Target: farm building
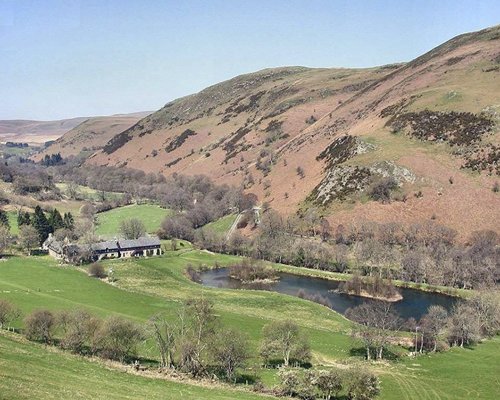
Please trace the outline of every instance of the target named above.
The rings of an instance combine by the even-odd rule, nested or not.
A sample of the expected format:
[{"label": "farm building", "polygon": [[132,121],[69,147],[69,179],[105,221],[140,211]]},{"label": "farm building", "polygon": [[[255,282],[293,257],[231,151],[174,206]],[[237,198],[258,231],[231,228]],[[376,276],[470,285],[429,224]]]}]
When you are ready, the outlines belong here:
[{"label": "farm building", "polygon": [[91,248],[94,258],[99,260],[105,258],[122,258],[142,256],[152,256],[161,255],[161,245],[160,240],[156,237],[149,237],[145,236],[137,239],[127,240],[123,239],[106,241],[93,244]]},{"label": "farm building", "polygon": [[48,252],[52,257],[69,262],[74,262],[78,259],[82,259],[82,254],[87,254],[86,259],[99,260],[106,258],[123,258],[144,256],[145,257],[161,255],[161,244],[159,238],[146,236],[131,240],[123,239],[118,239],[100,242],[90,245],[90,249],[70,243],[66,240],[63,242],[56,240],[51,233],[42,246],[42,249]]}]

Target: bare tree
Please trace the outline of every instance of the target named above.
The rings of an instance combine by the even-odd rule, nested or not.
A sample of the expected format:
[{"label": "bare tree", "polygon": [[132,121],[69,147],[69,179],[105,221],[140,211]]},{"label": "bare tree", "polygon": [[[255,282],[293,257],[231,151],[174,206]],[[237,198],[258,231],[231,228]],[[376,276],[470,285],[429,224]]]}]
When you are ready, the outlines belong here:
[{"label": "bare tree", "polygon": [[21,316],[21,312],[17,307],[8,301],[0,298],[0,329],[9,329],[11,323],[15,320]]},{"label": "bare tree", "polygon": [[103,357],[123,362],[126,358],[135,356],[138,343],[143,340],[144,336],[142,329],[133,322],[117,316],[112,316],[105,320],[96,332],[96,351]]},{"label": "bare tree", "polygon": [[51,342],[52,338],[53,331],[55,327],[55,318],[51,311],[45,310],[35,310],[25,318],[24,322],[25,326],[25,330],[24,332],[27,339],[35,341],[39,341],[47,344]]},{"label": "bare tree", "polygon": [[152,317],[149,322],[151,332],[156,344],[156,346],[161,358],[160,367],[174,368],[174,348],[178,333],[178,327],[173,323],[167,320],[163,314],[159,314]]},{"label": "bare tree", "polygon": [[361,325],[353,328],[353,333],[355,337],[361,339],[365,346],[368,361],[371,357],[371,351],[374,350],[377,359],[382,359],[384,350],[389,344],[394,331],[400,330],[402,322],[399,316],[394,312],[390,303],[379,301],[370,301],[349,309],[346,312],[345,316]]},{"label": "bare tree", "polygon": [[283,360],[284,366],[288,366],[292,358],[299,362],[308,362],[310,358],[310,351],[307,339],[301,331],[298,325],[292,321],[288,320],[286,321],[276,321],[264,326],[263,331],[263,338],[260,352],[265,361],[269,361],[273,357],[277,357]]},{"label": "bare tree", "polygon": [[56,317],[59,327],[62,331],[61,346],[64,348],[76,353],[84,353],[86,346],[90,346],[93,337],[96,331],[98,326],[101,322],[86,311],[79,309],[60,312]]},{"label": "bare tree", "polygon": [[232,329],[225,329],[218,332],[211,348],[211,352],[213,357],[216,362],[224,372],[228,381],[233,381],[235,376],[236,369],[245,365],[245,363],[249,357],[249,349],[248,338],[239,331]]},{"label": "bare tree", "polygon": [[4,250],[9,246],[11,237],[9,227],[3,224],[0,224],[0,256],[1,256]]},{"label": "bare tree", "polygon": [[472,307],[466,302],[464,303],[459,303],[455,305],[451,314],[448,320],[448,339],[451,344],[462,347],[465,345],[469,345],[477,342],[480,338],[480,320],[473,307]]},{"label": "bare tree", "polygon": [[422,337],[420,349],[421,353],[425,340],[432,346],[432,351],[437,351],[437,343],[439,334],[441,333],[446,325],[448,314],[446,310],[442,306],[436,305],[431,305],[426,314],[421,318],[420,323],[420,329]]},{"label": "bare tree", "polygon": [[120,227],[119,227],[121,235],[126,239],[137,239],[144,236],[146,229],[144,223],[140,219],[134,218],[124,220],[120,222]]},{"label": "bare tree", "polygon": [[37,230],[33,226],[29,225],[22,225],[20,228],[19,239],[21,247],[25,250],[28,255],[30,255],[32,250],[39,246],[39,236]]},{"label": "bare tree", "polygon": [[188,300],[185,304],[184,309],[180,316],[181,325],[180,330],[182,338],[179,343],[180,361],[181,368],[195,376],[203,374],[206,368],[206,357],[207,351],[212,341],[214,333],[216,332],[217,320],[215,315],[213,302],[205,298]]}]

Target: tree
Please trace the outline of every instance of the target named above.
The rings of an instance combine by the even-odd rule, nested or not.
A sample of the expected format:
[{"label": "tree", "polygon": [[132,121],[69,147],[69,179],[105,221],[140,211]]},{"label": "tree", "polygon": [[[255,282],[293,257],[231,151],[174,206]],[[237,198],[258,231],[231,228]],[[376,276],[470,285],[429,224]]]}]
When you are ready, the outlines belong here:
[{"label": "tree", "polygon": [[343,387],[343,378],[339,371],[335,370],[323,370],[317,372],[317,376],[315,380],[315,385],[318,389],[325,399],[330,400],[332,396],[336,398]]},{"label": "tree", "polygon": [[479,317],[473,307],[466,302],[464,303],[456,303],[448,320],[448,339],[451,344],[462,347],[466,344],[467,345],[473,344],[480,339],[480,322]]},{"label": "tree", "polygon": [[140,220],[136,218],[133,218],[121,221],[120,226],[120,232],[122,236],[126,239],[137,239],[145,235],[146,229],[144,223]]},{"label": "tree", "polygon": [[391,198],[391,192],[396,189],[398,185],[395,179],[391,177],[387,178],[383,178],[379,181],[372,185],[372,186],[368,191],[369,196],[374,200],[384,203],[390,202]]},{"label": "tree", "polygon": [[66,190],[67,195],[70,199],[77,200],[79,196],[79,189],[78,185],[74,182],[73,181],[69,181],[67,185]]},{"label": "tree", "polygon": [[496,335],[500,330],[500,292],[497,290],[485,290],[476,292],[468,301],[468,305],[473,309],[478,319],[480,331],[481,335],[490,337]]},{"label": "tree", "polygon": [[190,373],[194,376],[199,376],[205,372],[207,359],[206,360],[207,350],[211,344],[216,331],[217,319],[215,315],[213,302],[205,298],[200,298],[196,299],[191,299],[186,302],[180,315],[181,325],[180,329],[182,338],[179,344],[180,356],[180,364],[182,369]]},{"label": "tree", "polygon": [[420,329],[422,336],[422,343],[420,351],[422,351],[422,347],[424,342],[424,337],[432,346],[433,351],[437,351],[437,339],[439,335],[443,329],[446,325],[446,321],[448,317],[448,313],[444,307],[437,305],[431,305],[428,310],[426,314],[421,318],[420,323]]},{"label": "tree", "polygon": [[28,340],[38,341],[42,342],[46,344],[50,343],[52,339],[52,334],[55,327],[55,318],[53,314],[49,310],[45,310],[36,310],[34,311],[26,317],[24,322],[25,326],[25,335]]},{"label": "tree", "polygon": [[31,223],[31,217],[29,212],[24,212],[20,210],[19,209],[17,216],[17,222],[19,227],[21,227],[21,225],[30,225]]},{"label": "tree", "polygon": [[81,354],[85,352],[86,346],[91,347],[92,340],[101,322],[102,321],[94,317],[85,310],[75,309],[77,310],[65,311],[60,312],[57,316],[58,325],[62,331],[61,346],[65,349]]},{"label": "tree", "polygon": [[29,225],[21,225],[20,228],[19,238],[21,246],[27,253],[29,256],[31,253],[31,251],[39,246],[39,236],[37,230],[33,226]]},{"label": "tree", "polygon": [[394,312],[390,303],[379,301],[369,301],[346,311],[346,317],[360,324],[352,329],[355,337],[362,340],[366,349],[367,360],[371,359],[371,351],[375,350],[376,359],[383,359],[383,351],[389,343],[390,338],[394,331],[400,329],[402,325],[401,318]]},{"label": "tree", "polygon": [[3,252],[8,246],[10,242],[11,237],[9,228],[6,225],[0,224],[0,257]]},{"label": "tree", "polygon": [[122,362],[128,357],[132,357],[136,355],[137,345],[144,337],[142,330],[139,326],[132,322],[123,318],[116,316],[112,316],[105,320],[96,332],[96,341],[97,353],[106,358]]},{"label": "tree", "polygon": [[356,400],[370,400],[376,397],[380,392],[380,381],[376,376],[369,372],[362,370],[355,370],[350,372],[350,378],[347,389],[349,399]]},{"label": "tree", "polygon": [[36,230],[38,234],[39,240],[40,245],[46,240],[48,236],[52,231],[52,229],[43,211],[40,206],[36,206],[34,215],[33,215],[31,224]]},{"label": "tree", "polygon": [[63,220],[63,227],[69,230],[73,230],[74,228],[74,218],[70,211],[66,213],[64,213]]},{"label": "tree", "polygon": [[47,221],[50,227],[51,227],[51,231],[52,233],[57,230],[65,227],[64,223],[63,218],[58,210],[54,208],[54,209],[49,212],[49,216],[47,219]]},{"label": "tree", "polygon": [[83,205],[80,210],[80,215],[85,218],[92,220],[94,219],[96,213],[96,209],[95,208],[92,204],[88,203],[87,203]]},{"label": "tree", "polygon": [[194,230],[190,221],[183,215],[178,214],[171,217],[167,217],[162,221],[161,228],[161,236],[166,239],[176,238],[188,240],[189,241],[193,241],[194,237]]},{"label": "tree", "polygon": [[0,225],[2,225],[10,229],[10,225],[9,220],[7,213],[3,210],[0,209]]},{"label": "tree", "polygon": [[266,325],[263,328],[263,338],[260,352],[266,363],[273,357],[277,357],[283,361],[285,367],[289,365],[291,358],[300,363],[309,362],[311,354],[307,338],[302,333],[298,325],[292,321],[289,320],[285,321],[276,321]]},{"label": "tree", "polygon": [[249,346],[247,337],[239,331],[232,329],[226,329],[218,332],[211,348],[211,352],[214,360],[223,371],[228,381],[233,381],[236,369],[243,366],[249,357]]},{"label": "tree", "polygon": [[155,341],[156,346],[161,358],[160,367],[165,368],[163,367],[173,368],[174,364],[174,348],[178,333],[178,327],[166,319],[164,315],[159,314],[152,317],[149,321],[150,330]]},{"label": "tree", "polygon": [[9,324],[13,321],[20,317],[21,313],[19,309],[7,300],[0,299],[0,329],[9,328]]}]

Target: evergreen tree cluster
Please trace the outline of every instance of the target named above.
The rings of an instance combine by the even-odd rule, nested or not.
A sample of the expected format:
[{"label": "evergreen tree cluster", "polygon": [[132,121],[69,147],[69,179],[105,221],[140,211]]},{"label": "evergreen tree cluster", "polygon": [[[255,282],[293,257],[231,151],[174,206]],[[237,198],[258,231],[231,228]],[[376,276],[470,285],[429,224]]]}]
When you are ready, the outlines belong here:
[{"label": "evergreen tree cluster", "polygon": [[26,225],[30,225],[34,227],[38,233],[41,245],[46,240],[49,234],[54,232],[59,229],[65,229],[74,230],[74,216],[69,212],[62,214],[55,208],[46,215],[40,206],[37,206],[34,213],[25,212],[19,211],[17,220],[19,226]]},{"label": "evergreen tree cluster", "polygon": [[63,159],[60,153],[56,153],[58,154],[53,154],[49,156],[47,153],[44,158],[41,162],[42,165],[47,166],[52,166],[64,164]]}]

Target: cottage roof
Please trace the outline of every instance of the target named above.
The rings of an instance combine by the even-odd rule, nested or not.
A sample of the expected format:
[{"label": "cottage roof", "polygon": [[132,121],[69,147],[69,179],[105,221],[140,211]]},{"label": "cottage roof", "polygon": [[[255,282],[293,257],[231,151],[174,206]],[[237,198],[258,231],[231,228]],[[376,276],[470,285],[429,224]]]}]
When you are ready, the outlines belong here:
[{"label": "cottage roof", "polygon": [[110,240],[93,244],[91,247],[93,251],[105,251],[106,249],[111,250],[123,250],[137,248],[156,246],[160,247],[161,243],[157,237],[144,236],[137,239],[128,240],[126,239]]}]

